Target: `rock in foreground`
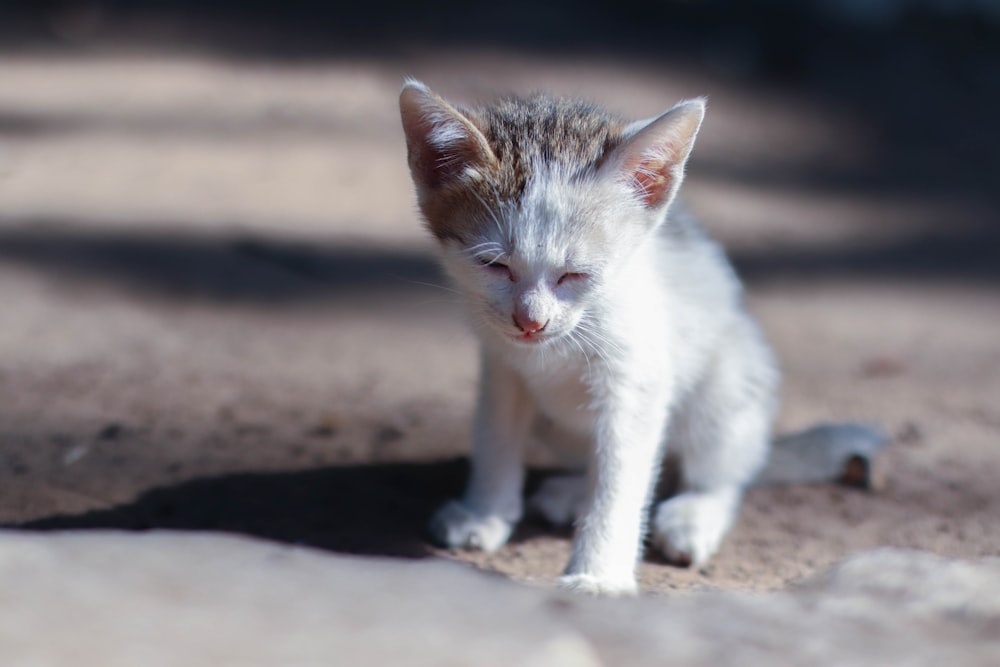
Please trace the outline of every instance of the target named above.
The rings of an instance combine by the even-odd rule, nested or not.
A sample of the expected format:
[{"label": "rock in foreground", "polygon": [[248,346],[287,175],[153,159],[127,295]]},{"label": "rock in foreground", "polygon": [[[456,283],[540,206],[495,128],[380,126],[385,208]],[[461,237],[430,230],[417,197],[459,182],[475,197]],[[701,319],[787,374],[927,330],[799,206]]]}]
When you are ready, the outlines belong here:
[{"label": "rock in foreground", "polygon": [[1000,562],[964,563],[913,552],[882,551],[861,555],[793,590],[763,594],[702,593],[675,598],[596,599],[519,586],[448,562],[365,559],[333,555],[242,538],[206,534],[93,532],[47,535],[0,532],[0,664],[63,667],[274,665],[286,666],[369,665],[508,665],[557,667],[561,665],[885,665],[1000,665]]}]

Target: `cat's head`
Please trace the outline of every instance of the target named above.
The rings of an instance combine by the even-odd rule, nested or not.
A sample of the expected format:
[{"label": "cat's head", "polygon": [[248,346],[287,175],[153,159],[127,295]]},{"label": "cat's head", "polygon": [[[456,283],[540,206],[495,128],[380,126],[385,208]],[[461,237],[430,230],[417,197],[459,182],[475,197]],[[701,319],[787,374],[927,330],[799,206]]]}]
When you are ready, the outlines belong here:
[{"label": "cat's head", "polygon": [[535,345],[562,338],[576,329],[630,256],[664,219],[683,178],[684,168],[705,111],[702,99],[683,102],[653,120],[629,123],[588,104],[539,96],[527,99],[504,99],[492,105],[470,109],[453,106],[418,81],[405,84],[399,100],[410,165],[422,215],[443,249],[443,264],[472,309],[490,330],[514,344]]}]

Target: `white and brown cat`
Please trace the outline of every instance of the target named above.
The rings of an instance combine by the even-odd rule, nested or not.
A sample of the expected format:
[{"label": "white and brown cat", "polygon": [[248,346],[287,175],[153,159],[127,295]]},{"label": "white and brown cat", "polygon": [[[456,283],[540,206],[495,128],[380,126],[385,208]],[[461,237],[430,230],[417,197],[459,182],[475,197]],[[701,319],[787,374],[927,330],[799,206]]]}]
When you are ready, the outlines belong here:
[{"label": "white and brown cat", "polygon": [[[652,120],[629,122],[587,103],[550,97],[508,98],[477,107],[455,107],[417,81],[404,85],[400,102],[410,167],[422,214],[440,245],[443,264],[473,317],[481,346],[481,373],[473,436],[471,476],[464,496],[443,506],[431,520],[432,537],[447,547],[495,550],[506,542],[523,512],[524,450],[539,435],[579,474],[548,479],[529,503],[553,523],[576,523],[572,555],[560,583],[588,592],[627,593],[636,591],[636,567],[649,521],[652,540],[672,562],[702,563],[716,552],[737,514],[745,490],[767,466],[779,379],[773,355],[742,301],[740,283],[723,252],[690,216],[671,210],[706,109],[703,99],[685,100]],[[681,492],[649,511],[661,463],[668,453],[679,461]],[[879,437],[871,432],[848,433],[845,427],[817,431],[786,444],[828,447],[829,442]],[[835,476],[837,469],[819,474],[815,465],[777,460],[767,474],[773,479]]]}]

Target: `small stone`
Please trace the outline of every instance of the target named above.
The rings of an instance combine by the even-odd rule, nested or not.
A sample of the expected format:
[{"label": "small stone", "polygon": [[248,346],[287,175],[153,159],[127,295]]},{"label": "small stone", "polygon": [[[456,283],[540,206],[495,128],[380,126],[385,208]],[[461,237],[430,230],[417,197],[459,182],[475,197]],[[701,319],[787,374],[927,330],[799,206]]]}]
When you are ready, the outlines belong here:
[{"label": "small stone", "polygon": [[373,437],[373,443],[377,445],[384,445],[401,439],[406,434],[400,429],[393,425],[385,425],[376,432]]},{"label": "small stone", "polygon": [[245,422],[237,424],[235,428],[237,435],[243,436],[264,435],[270,431],[268,424]]},{"label": "small stone", "polygon": [[115,422],[111,422],[104,426],[98,434],[98,439],[107,441],[118,439],[124,430],[122,424]]},{"label": "small stone", "polygon": [[307,436],[322,438],[331,438],[337,435],[341,431],[344,426],[345,420],[338,414],[327,414],[316,425],[306,431]]},{"label": "small stone", "polygon": [[862,367],[862,376],[868,378],[885,378],[894,377],[900,375],[904,372],[905,368],[903,364],[900,360],[889,357],[877,357],[867,360]]},{"label": "small stone", "polygon": [[900,429],[896,436],[896,441],[903,444],[916,444],[923,440],[924,436],[923,431],[919,425],[911,421],[907,421]]},{"label": "small stone", "polygon": [[337,429],[326,424],[320,424],[307,431],[307,435],[319,438],[332,438],[338,433]]},{"label": "small stone", "polygon": [[71,466],[85,457],[89,452],[89,446],[82,444],[78,444],[68,449],[64,454],[62,458],[62,462],[64,466]]}]

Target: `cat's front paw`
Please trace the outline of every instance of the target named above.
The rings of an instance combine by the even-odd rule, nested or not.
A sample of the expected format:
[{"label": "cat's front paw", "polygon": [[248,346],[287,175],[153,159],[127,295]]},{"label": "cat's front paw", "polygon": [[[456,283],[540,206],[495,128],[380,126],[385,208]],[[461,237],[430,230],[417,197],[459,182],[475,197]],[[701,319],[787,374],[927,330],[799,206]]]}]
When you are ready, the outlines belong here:
[{"label": "cat's front paw", "polygon": [[448,502],[433,515],[429,525],[429,531],[432,542],[446,548],[464,548],[494,551],[503,546],[509,538],[513,528],[513,523],[497,515],[482,515],[471,510],[460,500]]},{"label": "cat's front paw", "polygon": [[635,579],[609,580],[593,575],[582,573],[577,574],[565,574],[558,579],[559,587],[571,591],[593,595],[614,596],[629,596],[637,594],[638,588]]}]

